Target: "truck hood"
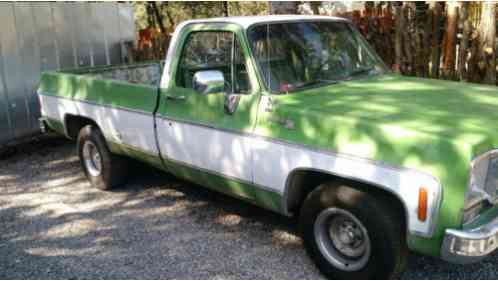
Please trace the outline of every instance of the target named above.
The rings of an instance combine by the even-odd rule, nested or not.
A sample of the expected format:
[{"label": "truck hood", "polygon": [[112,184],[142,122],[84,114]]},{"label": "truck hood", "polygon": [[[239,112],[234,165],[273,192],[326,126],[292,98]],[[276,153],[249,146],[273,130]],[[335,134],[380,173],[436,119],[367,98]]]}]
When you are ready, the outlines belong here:
[{"label": "truck hood", "polygon": [[352,81],[347,81],[336,84],[288,94],[276,99],[276,112],[280,112],[291,119],[295,118],[297,123],[304,121],[306,117],[317,116],[324,122],[335,122],[336,126],[341,127],[340,123],[350,123],[371,128],[377,128],[386,134],[411,134],[436,139],[445,139],[451,142],[475,146],[473,153],[479,153],[498,144],[494,142],[498,133],[498,87],[440,80],[405,77],[397,75],[383,75],[370,78]]},{"label": "truck hood", "polygon": [[272,97],[272,109],[260,119],[258,128],[260,134],[296,143],[378,161],[396,166],[408,167],[427,172],[438,178],[444,187],[453,186],[452,196],[462,202],[468,179],[470,161],[473,157],[498,145],[498,88],[483,85],[406,77],[392,74],[384,75],[334,84]]}]

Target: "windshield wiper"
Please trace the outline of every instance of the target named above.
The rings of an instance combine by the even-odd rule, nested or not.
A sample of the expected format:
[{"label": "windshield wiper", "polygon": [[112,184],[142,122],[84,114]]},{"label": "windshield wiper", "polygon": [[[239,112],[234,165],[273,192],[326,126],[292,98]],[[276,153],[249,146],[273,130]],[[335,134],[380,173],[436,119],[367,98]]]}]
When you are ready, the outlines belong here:
[{"label": "windshield wiper", "polygon": [[336,80],[330,80],[320,79],[316,79],[318,80],[314,80],[302,83],[298,85],[293,89],[296,89],[303,88],[317,85],[326,84],[336,84],[340,82]]},{"label": "windshield wiper", "polygon": [[367,67],[363,67],[355,70],[350,73],[349,76],[353,76],[357,75],[364,74],[368,73],[375,69],[375,67],[371,66]]}]

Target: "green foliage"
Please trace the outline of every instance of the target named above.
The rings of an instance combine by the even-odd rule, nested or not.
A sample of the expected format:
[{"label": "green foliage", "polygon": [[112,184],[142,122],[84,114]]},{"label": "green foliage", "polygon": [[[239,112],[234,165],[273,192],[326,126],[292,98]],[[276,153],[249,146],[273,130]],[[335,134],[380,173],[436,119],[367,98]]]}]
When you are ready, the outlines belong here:
[{"label": "green foliage", "polygon": [[[200,1],[202,2],[180,1],[176,1],[174,2],[156,2],[159,12],[162,17],[162,21],[164,25],[168,30],[172,30],[177,25],[183,21],[191,19],[201,18],[222,17],[226,14],[224,12],[225,3],[227,3],[229,16],[264,15],[268,14],[268,2],[248,2],[230,1],[226,2],[222,1],[214,2]],[[134,2],[134,11],[137,31],[149,27],[151,21],[156,26],[154,15],[147,12],[147,2]]]},{"label": "green foliage", "polygon": [[269,7],[267,2],[266,1],[262,2],[258,1],[259,2],[248,2],[234,1],[230,1],[229,4],[229,10],[230,16],[239,16],[262,15],[268,15],[269,13]]},{"label": "green foliage", "polygon": [[144,2],[134,2],[133,6],[134,12],[136,30],[138,30],[145,29],[148,25],[147,17],[148,17],[146,8]]}]

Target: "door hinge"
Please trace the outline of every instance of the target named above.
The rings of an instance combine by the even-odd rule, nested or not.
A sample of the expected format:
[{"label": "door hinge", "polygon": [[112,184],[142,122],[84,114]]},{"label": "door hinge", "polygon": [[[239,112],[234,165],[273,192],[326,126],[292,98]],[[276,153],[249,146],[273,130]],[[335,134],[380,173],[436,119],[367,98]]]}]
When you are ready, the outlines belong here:
[{"label": "door hinge", "polygon": [[268,120],[269,122],[277,124],[291,130],[295,129],[295,125],[293,120],[284,118],[272,117],[271,116]]}]

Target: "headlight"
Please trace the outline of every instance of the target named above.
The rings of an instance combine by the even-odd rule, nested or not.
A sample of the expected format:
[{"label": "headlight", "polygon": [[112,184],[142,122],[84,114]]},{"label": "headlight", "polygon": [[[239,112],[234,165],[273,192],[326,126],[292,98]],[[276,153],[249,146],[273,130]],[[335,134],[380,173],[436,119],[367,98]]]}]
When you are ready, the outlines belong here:
[{"label": "headlight", "polygon": [[477,217],[484,207],[489,204],[497,204],[498,178],[498,150],[492,150],[477,157],[472,161],[471,166],[470,180],[468,189],[465,195],[465,199],[463,219],[463,223],[466,223]]}]

